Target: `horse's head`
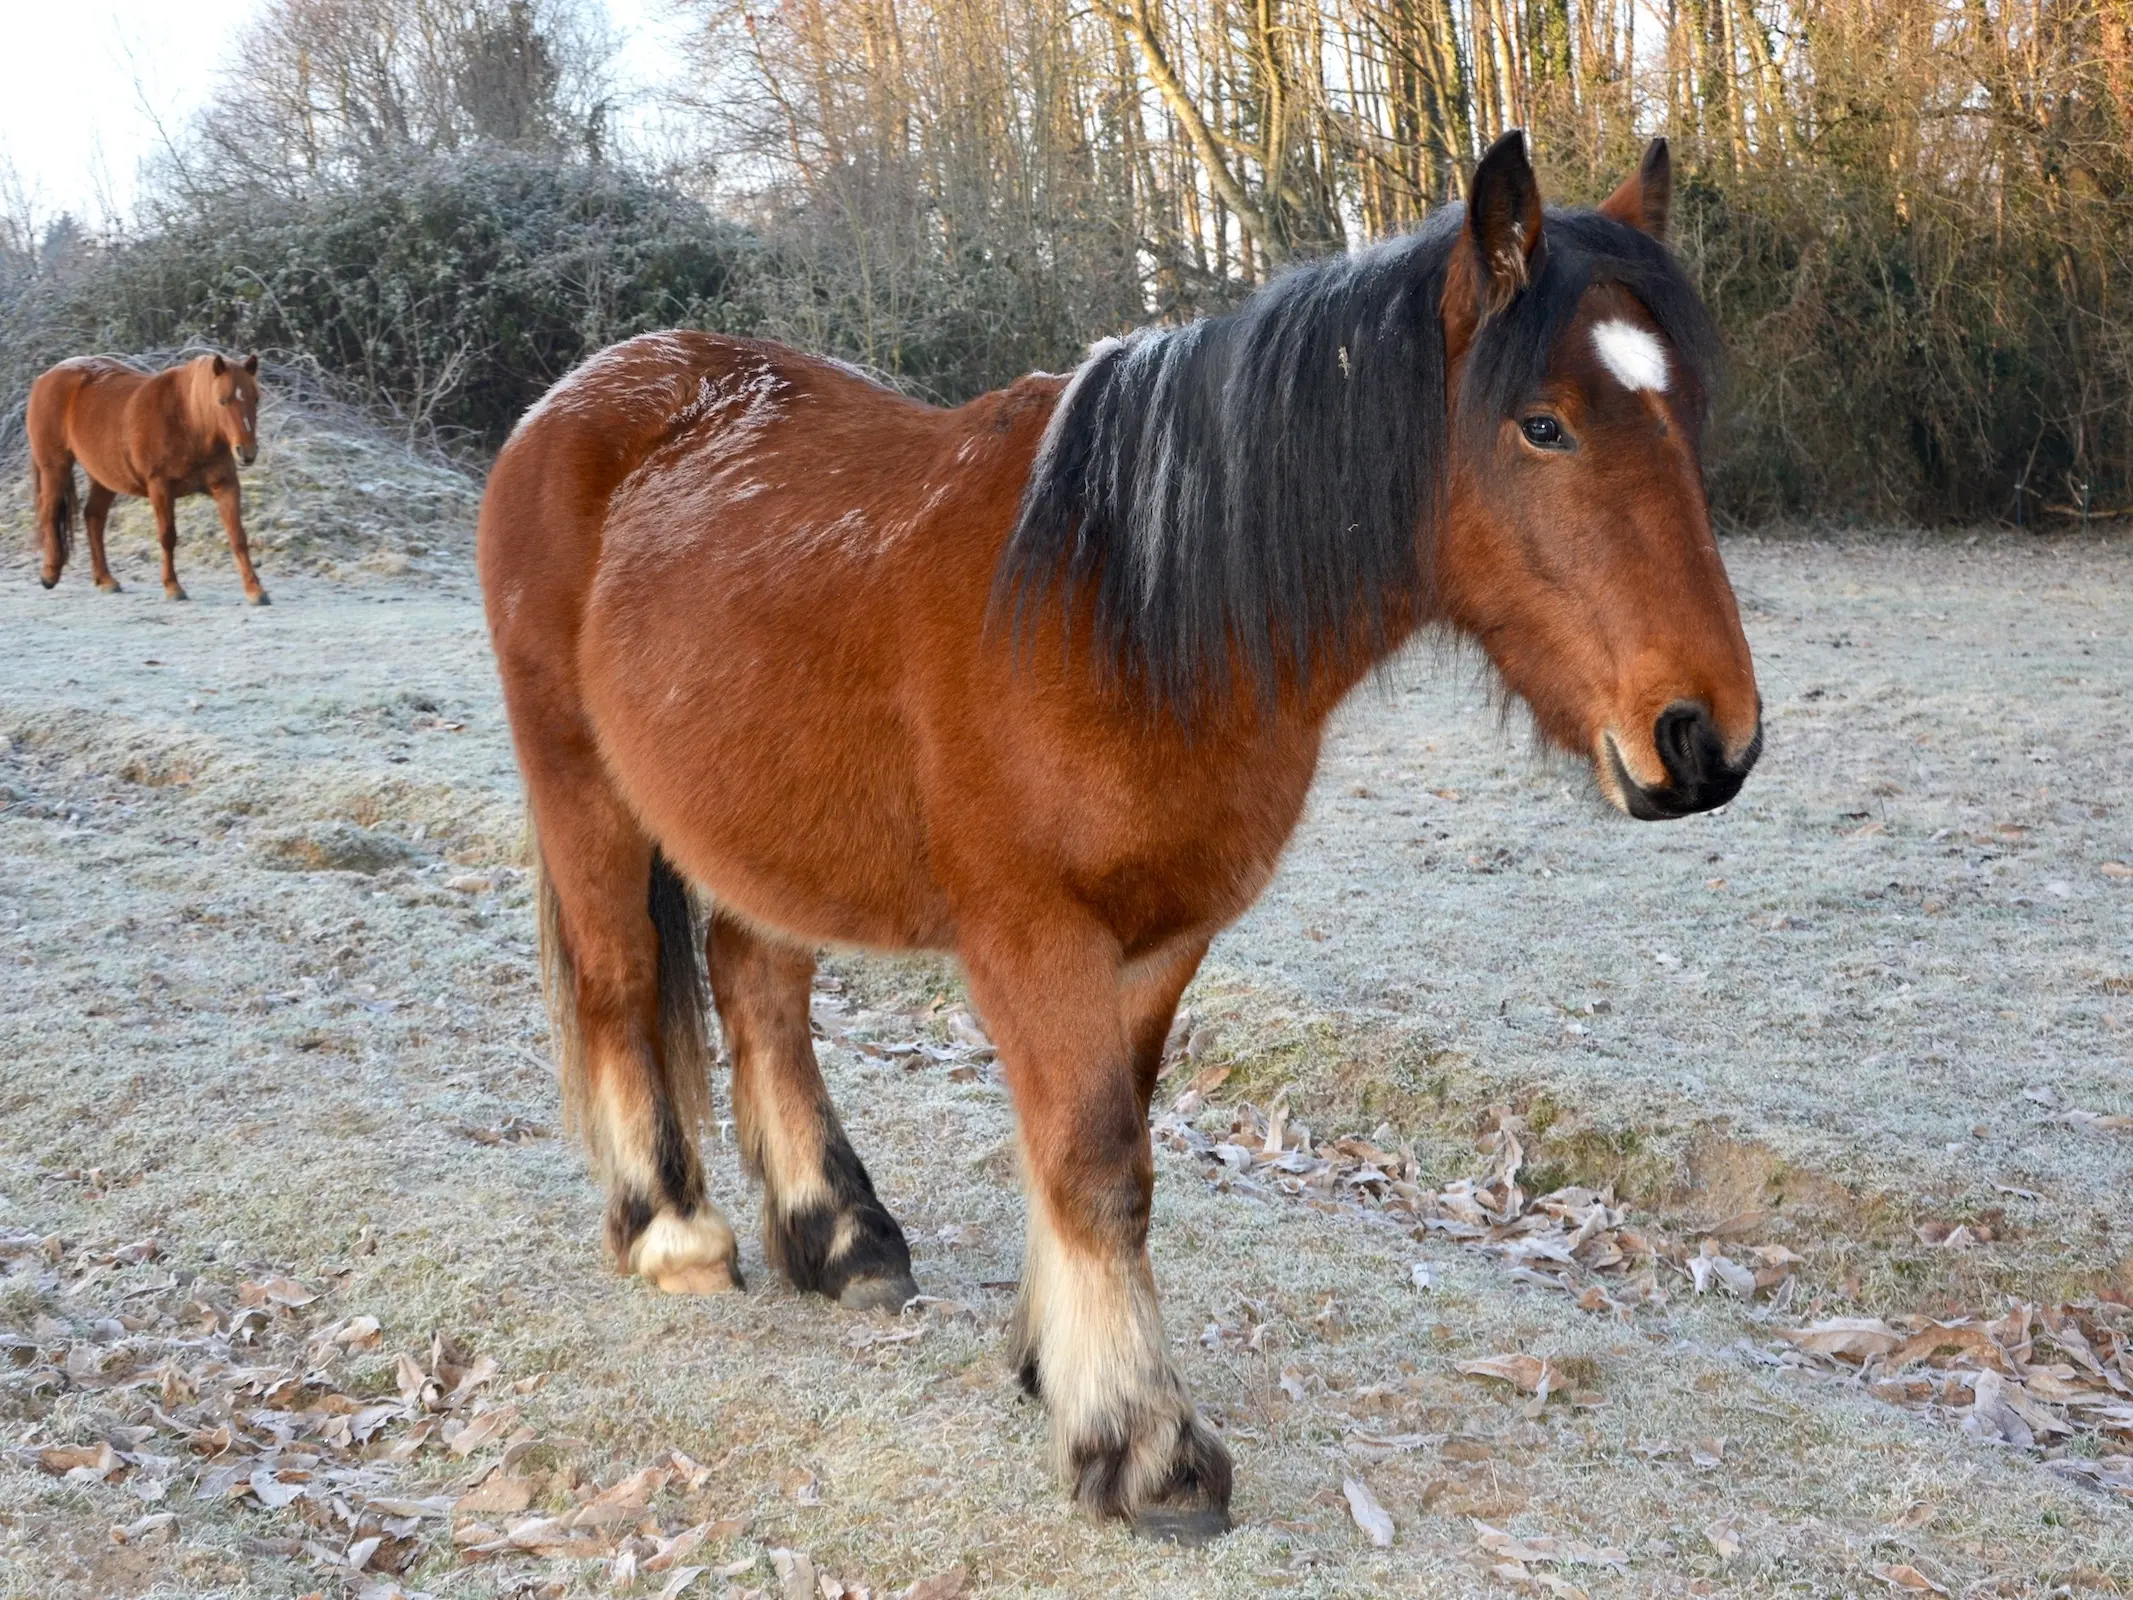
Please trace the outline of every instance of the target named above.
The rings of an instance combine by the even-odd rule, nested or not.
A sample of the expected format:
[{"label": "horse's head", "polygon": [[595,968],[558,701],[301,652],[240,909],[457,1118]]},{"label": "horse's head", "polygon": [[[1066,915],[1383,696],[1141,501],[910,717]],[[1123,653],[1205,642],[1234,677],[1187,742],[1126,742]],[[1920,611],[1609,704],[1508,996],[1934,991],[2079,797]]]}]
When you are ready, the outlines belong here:
[{"label": "horse's head", "polygon": [[1521,135],[1512,133],[1489,150],[1473,177],[1463,237],[1454,244],[1442,303],[1455,468],[1437,555],[1437,592],[1451,622],[1477,639],[1551,741],[1592,761],[1601,791],[1619,808],[1643,820],[1676,817],[1722,805],[1736,793],[1761,750],[1760,699],[1734,596],[1712,533],[1701,465],[1708,362],[1716,347],[1707,313],[1662,244],[1672,179],[1666,144],[1655,140],[1637,172],[1594,213],[1545,213]]},{"label": "horse's head", "polygon": [[237,461],[250,466],[257,457],[258,380],[258,356],[254,352],[241,363],[231,363],[218,353],[208,359],[207,388],[215,432],[228,444]]}]

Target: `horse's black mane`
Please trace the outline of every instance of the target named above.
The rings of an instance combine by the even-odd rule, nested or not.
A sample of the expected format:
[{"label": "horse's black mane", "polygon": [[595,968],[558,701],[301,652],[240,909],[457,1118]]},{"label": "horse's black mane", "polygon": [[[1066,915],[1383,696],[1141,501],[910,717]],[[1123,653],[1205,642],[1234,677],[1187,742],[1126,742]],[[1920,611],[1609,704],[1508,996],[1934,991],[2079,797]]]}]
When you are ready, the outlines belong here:
[{"label": "horse's black mane", "polygon": [[1587,287],[1614,281],[1643,302],[1705,394],[1718,343],[1707,312],[1674,258],[1646,234],[1591,212],[1547,212],[1544,247],[1530,283],[1477,333],[1462,378],[1463,441],[1449,438],[1440,304],[1452,250],[1463,242],[1463,211],[1447,206],[1410,235],[1289,272],[1230,314],[1099,344],[1064,393],[1033,468],[996,582],[994,612],[1023,636],[1047,600],[1073,614],[1093,594],[1093,637],[1083,640],[1107,669],[1183,719],[1230,684],[1233,645],[1255,689],[1270,694],[1278,673],[1304,679],[1330,663],[1383,652],[1389,605],[1431,615],[1425,550],[1438,525],[1452,451],[1482,447],[1539,382]]}]

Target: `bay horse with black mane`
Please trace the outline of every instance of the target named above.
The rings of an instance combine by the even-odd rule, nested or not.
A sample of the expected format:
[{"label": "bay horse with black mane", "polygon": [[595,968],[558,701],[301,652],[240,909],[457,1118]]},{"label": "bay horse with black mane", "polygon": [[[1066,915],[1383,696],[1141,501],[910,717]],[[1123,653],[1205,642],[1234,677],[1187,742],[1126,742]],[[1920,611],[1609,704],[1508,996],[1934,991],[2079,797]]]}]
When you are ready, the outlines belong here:
[{"label": "bay horse with black mane", "polygon": [[177,499],[204,492],[215,499],[248,602],[264,606],[269,600],[252,564],[242,521],[238,468],[257,458],[258,355],[236,363],[214,353],[152,375],[108,357],[82,357],[61,362],[40,375],[30,390],[26,420],[36,521],[41,547],[40,581],[47,590],[57,583],[71,549],[71,528],[78,501],[73,469],[79,461],[90,484],[83,512],[96,588],[113,594],[122,588],[107,563],[104,535],[110,507],[120,494],[148,498],[154,513],[162,555],[162,583],[169,599],[187,599],[175,568]]},{"label": "bay horse with black mane", "polygon": [[697,1130],[710,1090],[698,940],[728,1048],[742,1156],[762,1181],[767,1258],[795,1284],[855,1307],[897,1307],[915,1292],[906,1243],[839,1124],[809,1040],[812,951],[822,944],[954,952],[1001,1057],[1019,1119],[1029,1230],[1011,1349],[1023,1383],[1049,1407],[1054,1460],[1081,1505],[1154,1536],[1195,1542],[1227,1528],[1232,1465],[1171,1364],[1146,1247],[1154,1169],[1146,1114],[1176,1005],[1214,936],[1262,892],[1304,807],[1329,715],[1364,675],[1429,625],[1475,639],[1549,741],[1589,761],[1601,796],[1636,818],[1683,817],[1731,799],[1761,748],[1757,682],[1707,510],[1700,459],[1715,333],[1663,238],[1671,183],[1664,142],[1597,211],[1545,211],[1519,134],[1480,161],[1465,208],[1446,208],[1412,235],[1290,272],[1229,315],[1101,343],[1072,376],[1035,375],[950,411],[914,402],[845,367],[763,342],[684,332],[638,337],[589,359],[525,416],[493,468],[479,522],[479,570],[539,851],[544,965],[568,1107],[608,1185],[607,1237],[620,1266],[673,1293],[740,1288],[734,1231],[707,1195]]}]

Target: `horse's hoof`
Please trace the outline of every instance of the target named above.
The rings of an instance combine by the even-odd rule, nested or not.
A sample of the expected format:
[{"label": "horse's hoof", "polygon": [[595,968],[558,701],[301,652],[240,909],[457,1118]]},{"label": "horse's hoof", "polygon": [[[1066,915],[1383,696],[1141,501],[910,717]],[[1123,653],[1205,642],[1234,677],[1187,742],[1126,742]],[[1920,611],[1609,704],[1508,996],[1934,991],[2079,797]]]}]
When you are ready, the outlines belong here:
[{"label": "horse's hoof", "polygon": [[707,1295],[734,1292],[745,1287],[738,1273],[723,1263],[696,1263],[653,1275],[651,1281],[660,1292],[672,1295]]},{"label": "horse's hoof", "polygon": [[838,1297],[839,1306],[853,1311],[898,1310],[919,1294],[918,1286],[909,1274],[899,1276],[856,1278],[845,1285]]},{"label": "horse's hoof", "polygon": [[114,577],[98,581],[97,586],[99,591],[108,594],[117,594],[123,592],[121,584]]},{"label": "horse's hoof", "polygon": [[686,1218],[667,1211],[657,1215],[630,1246],[627,1267],[664,1293],[698,1295],[725,1293],[745,1287],[730,1226],[714,1208],[706,1207]]},{"label": "horse's hoof", "polygon": [[248,603],[254,606],[263,607],[270,604],[269,595],[263,590],[246,595]]},{"label": "horse's hoof", "polygon": [[1132,1524],[1133,1532],[1139,1537],[1155,1542],[1193,1548],[1203,1546],[1231,1531],[1231,1522],[1226,1509],[1207,1508],[1189,1509],[1171,1509],[1151,1508],[1138,1514]]},{"label": "horse's hoof", "polygon": [[55,587],[59,577],[56,573],[48,575],[40,572],[39,577],[40,584],[44,589],[49,590]]},{"label": "horse's hoof", "polygon": [[187,601],[189,597],[182,587],[166,587],[166,598],[172,601]]}]

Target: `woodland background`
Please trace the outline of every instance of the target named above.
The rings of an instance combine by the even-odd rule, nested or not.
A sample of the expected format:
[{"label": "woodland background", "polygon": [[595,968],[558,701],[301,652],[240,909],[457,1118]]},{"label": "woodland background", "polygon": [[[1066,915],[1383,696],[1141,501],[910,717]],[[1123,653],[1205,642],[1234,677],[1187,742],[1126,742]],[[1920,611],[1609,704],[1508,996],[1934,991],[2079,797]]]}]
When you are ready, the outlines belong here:
[{"label": "woodland background", "polygon": [[1721,319],[1732,353],[1711,475],[1727,518],[2041,522],[2133,508],[2133,0],[774,0],[677,0],[696,23],[693,71],[650,135],[617,136],[610,32],[597,0],[272,0],[242,43],[210,109],[176,139],[136,218],[106,235],[11,204],[0,224],[0,448],[17,435],[27,381],[51,359],[88,350],[168,352],[199,341],[266,351],[285,377],[353,398],[414,440],[480,459],[538,392],[594,347],[647,328],[685,324],[773,335],[853,360],[925,398],[956,402],[1034,367],[1066,368],[1094,335],[1221,309],[1291,263],[1397,231],[1459,194],[1472,159],[1505,126],[1527,127],[1552,198],[1591,202],[1622,177],[1652,133],[1671,136],[1678,166],[1674,238]]}]

